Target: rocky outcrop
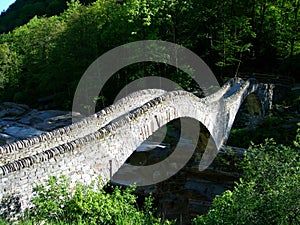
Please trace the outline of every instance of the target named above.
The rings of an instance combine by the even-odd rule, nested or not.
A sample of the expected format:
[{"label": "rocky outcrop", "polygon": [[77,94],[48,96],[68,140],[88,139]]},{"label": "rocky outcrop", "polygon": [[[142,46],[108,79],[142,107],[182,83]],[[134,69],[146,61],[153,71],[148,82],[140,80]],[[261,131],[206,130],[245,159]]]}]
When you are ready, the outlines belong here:
[{"label": "rocky outcrop", "polygon": [[[69,125],[72,123],[72,114],[66,111],[55,110],[39,111],[35,109],[31,109],[29,106],[22,104],[18,104],[9,102],[5,102],[0,104],[0,145],[4,145],[10,143],[23,139],[36,136],[55,129]],[[79,119],[83,117],[79,114],[73,114],[73,115]]]}]

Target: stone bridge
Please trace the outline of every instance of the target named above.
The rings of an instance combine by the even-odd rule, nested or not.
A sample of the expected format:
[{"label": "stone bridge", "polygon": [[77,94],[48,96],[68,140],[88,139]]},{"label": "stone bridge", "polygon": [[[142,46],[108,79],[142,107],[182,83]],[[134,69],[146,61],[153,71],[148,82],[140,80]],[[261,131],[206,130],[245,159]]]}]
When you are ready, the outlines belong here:
[{"label": "stone bridge", "polygon": [[[109,180],[119,169],[138,146],[162,126],[175,119],[187,117],[197,120],[205,126],[210,133],[217,150],[225,143],[228,137],[236,115],[245,98],[249,100],[249,113],[264,115],[271,105],[272,91],[268,85],[259,84],[255,79],[249,79],[245,81],[239,78],[233,78],[213,94],[204,98],[199,98],[189,92],[181,91],[168,92],[155,89],[144,90],[131,94],[97,113],[69,126],[0,147],[0,199],[2,199],[2,213],[5,207],[3,202],[13,196],[17,196],[22,208],[26,208],[32,195],[32,187],[42,183],[51,176],[65,175],[71,179],[72,185],[77,181],[88,183],[100,177],[105,180]],[[159,182],[159,174],[153,177],[153,182]]]}]

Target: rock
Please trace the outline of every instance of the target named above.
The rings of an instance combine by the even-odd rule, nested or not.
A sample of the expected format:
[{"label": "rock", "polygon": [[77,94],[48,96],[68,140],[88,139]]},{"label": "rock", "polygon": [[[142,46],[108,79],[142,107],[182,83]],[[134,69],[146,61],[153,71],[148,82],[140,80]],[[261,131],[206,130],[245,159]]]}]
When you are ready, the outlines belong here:
[{"label": "rock", "polygon": [[188,180],[184,185],[184,189],[194,191],[203,196],[207,199],[207,200],[212,201],[215,196],[218,195],[222,194],[225,191],[229,189],[228,185],[225,184],[220,182],[220,183],[213,182],[206,180],[198,180],[194,179],[192,180]]},{"label": "rock", "polygon": [[[23,118],[18,121],[18,122],[29,125],[39,130],[48,131],[49,131],[62,127],[69,125],[72,123],[72,113],[65,111],[55,110],[41,111],[33,110],[33,111],[29,113]],[[78,118],[82,117],[79,113],[74,115]]]},{"label": "rock", "polygon": [[30,137],[39,135],[45,132],[69,125],[72,123],[72,115],[77,121],[82,119],[84,117],[78,113],[72,113],[67,111],[55,110],[45,110],[41,111],[34,109],[30,109],[28,105],[18,104],[9,102],[5,102],[0,104],[0,145],[2,145],[13,142],[19,139],[24,139]]},{"label": "rock", "polygon": [[127,160],[126,162],[131,164],[132,165],[140,166],[141,165],[150,165],[158,162],[165,158],[168,154],[168,150],[170,150],[170,145],[158,142],[146,141],[144,142],[143,142]]},{"label": "rock", "polygon": [[211,201],[200,200],[196,199],[188,199],[188,207],[189,213],[191,217],[196,217],[197,215],[206,214],[209,209],[209,208],[211,205],[212,204]]},{"label": "rock", "polygon": [[169,147],[169,145],[167,144],[156,142],[144,141],[146,142],[144,142],[134,151],[138,152],[142,152],[149,151],[153,150],[157,148],[164,149]]},{"label": "rock", "polygon": [[23,139],[30,137],[36,136],[41,134],[45,132],[44,131],[38,130],[34,128],[26,126],[12,126],[8,128],[3,131],[8,135],[14,137],[14,138]]},{"label": "rock", "polygon": [[19,116],[23,115],[24,114],[30,110],[29,106],[28,106],[24,104],[19,104],[8,102],[4,102],[0,104],[0,118],[6,117]]},{"label": "rock", "polygon": [[18,121],[18,122],[29,125],[35,125],[36,123],[40,123],[46,120],[54,117],[63,115],[69,113],[65,111],[54,110],[44,111],[33,110],[24,117]]},{"label": "rock", "polygon": [[0,119],[0,133],[4,133],[6,129],[12,126],[18,126],[19,124],[14,121],[7,121],[4,119]]},{"label": "rock", "polygon": [[35,124],[33,124],[33,128],[34,127],[38,129],[46,131],[50,131],[55,129],[69,125],[72,123],[72,115],[71,113],[67,113],[61,115],[52,117],[42,122]]},{"label": "rock", "polygon": [[242,111],[239,111],[237,115],[234,124],[234,128],[243,128],[254,129],[258,127],[263,124],[264,119],[262,116],[258,115],[253,115],[246,113]]},{"label": "rock", "polygon": [[11,143],[17,140],[17,139],[13,137],[6,134],[0,133],[0,145],[3,145]]}]

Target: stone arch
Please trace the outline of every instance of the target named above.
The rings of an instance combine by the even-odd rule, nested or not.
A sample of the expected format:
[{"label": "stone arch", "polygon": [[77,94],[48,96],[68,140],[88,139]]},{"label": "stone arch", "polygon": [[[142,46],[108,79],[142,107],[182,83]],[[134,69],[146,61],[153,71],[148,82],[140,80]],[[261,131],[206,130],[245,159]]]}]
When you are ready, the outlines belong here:
[{"label": "stone arch", "polygon": [[241,104],[237,112],[232,126],[235,128],[248,128],[252,129],[256,127],[261,124],[265,114],[265,111],[263,107],[263,102],[260,97],[255,90],[254,92],[249,93],[241,103]]},{"label": "stone arch", "polygon": [[[197,149],[201,149],[202,154],[208,144],[209,137],[212,136],[210,132],[207,128],[202,122],[190,117],[182,117],[180,118],[176,118],[170,121],[151,134],[133,153],[127,158],[126,163],[139,166],[140,165],[150,165],[158,162],[166,158],[166,155],[159,157],[155,160],[151,160],[146,162],[143,160],[148,160],[142,155],[140,159],[143,161],[139,161],[139,157],[137,153],[140,152],[147,152],[151,154],[151,151],[157,151],[157,149],[165,147],[170,148],[168,151],[168,156],[173,151],[179,141],[181,123],[185,123],[189,126],[195,125],[200,127],[199,137],[193,142],[192,138],[191,138],[189,133],[182,134],[185,140],[183,144],[190,145],[196,145]],[[146,145],[149,144],[148,148],[141,145]],[[167,146],[160,146],[160,144],[164,144]],[[136,155],[138,159],[133,159]],[[144,155],[149,155],[148,153]]]},{"label": "stone arch", "polygon": [[[218,150],[214,141],[211,137],[211,133],[203,122],[191,117],[177,117],[170,121],[169,121],[157,130],[154,131],[140,146],[149,144],[149,149],[140,151],[133,151],[126,161],[114,175],[112,179],[113,183],[128,185],[134,184],[136,179],[150,179],[142,176],[146,175],[137,169],[139,168],[149,166],[159,163],[167,163],[171,163],[180,168],[171,176],[167,177],[168,180],[174,175],[178,173],[192,161],[196,162],[195,166],[199,166],[205,151],[209,148],[211,152],[212,152],[216,155]],[[200,128],[199,136],[195,139],[192,133],[184,133],[181,137],[182,142],[179,141],[180,131],[180,127],[183,123],[187,126],[199,126]],[[184,164],[179,163],[180,159],[171,160],[167,161],[170,155],[174,154],[174,149],[178,147],[179,143],[182,153],[179,152],[175,153],[176,157],[183,158],[185,154],[190,154],[190,156]],[[163,134],[164,136],[164,131],[161,132],[161,129],[165,129],[169,124],[175,128],[167,129],[172,132],[176,129],[177,137],[170,138],[171,135],[167,133],[162,142],[160,137],[156,138],[152,136]],[[153,145],[154,149],[151,148],[151,144],[157,144],[158,148]],[[177,139],[172,143],[168,142],[171,139]],[[168,165],[164,165],[165,169],[169,169]],[[166,172],[170,174],[174,172],[171,170]],[[126,175],[127,180],[122,179]],[[188,149],[193,149],[191,153]],[[162,148],[166,145],[166,149]]]},{"label": "stone arch", "polygon": [[263,116],[264,112],[263,111],[263,107],[262,102],[259,96],[254,92],[253,92],[246,97],[245,102],[246,102],[248,111],[250,115],[256,115]]},{"label": "stone arch", "polygon": [[[36,137],[37,141],[32,144],[27,140],[0,149],[1,156],[7,155],[7,158],[0,167],[1,184],[0,191],[0,198],[4,195],[13,194],[17,191],[24,193],[24,202],[30,199],[32,192],[31,185],[40,183],[49,176],[63,174],[69,176],[74,180],[88,183],[92,180],[98,178],[100,174],[103,179],[109,179],[141,143],[160,127],[177,118],[187,117],[195,119],[205,125],[216,145],[216,151],[212,151],[215,155],[226,139],[241,103],[251,93],[258,89],[258,84],[254,80],[244,81],[237,79],[232,79],[215,93],[204,98],[199,98],[192,94],[184,91],[176,91],[164,93],[158,92],[150,93],[145,102],[136,108],[131,108],[130,103],[128,107],[129,113],[124,112],[120,109],[122,113],[111,117],[102,123],[98,122],[98,114],[92,115],[90,122],[96,121],[98,125],[106,124],[92,131],[86,129],[88,123],[74,125],[74,133],[70,136],[70,126],[65,132],[46,134],[50,138]],[[58,144],[51,147],[46,144],[48,139],[58,140]],[[114,106],[108,111],[103,111],[104,116],[119,109]],[[24,169],[28,177],[25,183],[20,183],[20,177],[24,176]],[[16,157],[15,152],[23,152],[20,156]],[[215,157],[206,157],[208,162]],[[60,140],[64,135],[66,132],[65,139]],[[83,135],[83,130],[89,131]],[[28,146],[35,146],[35,149]]]}]

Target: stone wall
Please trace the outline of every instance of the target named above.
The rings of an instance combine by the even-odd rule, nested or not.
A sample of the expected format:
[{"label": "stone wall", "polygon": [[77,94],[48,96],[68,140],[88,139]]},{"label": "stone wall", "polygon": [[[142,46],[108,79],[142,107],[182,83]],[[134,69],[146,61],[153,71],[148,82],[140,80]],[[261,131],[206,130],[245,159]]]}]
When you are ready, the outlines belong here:
[{"label": "stone wall", "polygon": [[[135,149],[154,132],[162,126],[177,118],[186,117],[193,118],[201,122],[209,131],[218,149],[226,141],[236,114],[241,104],[249,93],[256,92],[259,86],[253,79],[246,82],[239,79],[232,79],[217,92],[207,97],[200,99],[192,94],[184,91],[165,92],[156,90],[149,90],[131,95],[132,98],[123,99],[114,105],[82,121],[67,127],[26,140],[17,142],[0,148],[2,161],[0,165],[0,198],[4,199],[14,196],[18,196],[21,203],[21,209],[28,207],[28,203],[32,195],[32,186],[43,183],[50,176],[58,176],[63,174],[71,178],[73,186],[77,180],[87,184],[101,176],[102,179],[110,179],[123,164]],[[155,176],[153,179],[154,183],[159,177]],[[143,93],[143,98],[138,98]],[[2,211],[8,210],[3,207]],[[140,104],[136,104],[138,99]]]},{"label": "stone wall", "polygon": [[142,105],[155,97],[162,95],[166,91],[160,90],[150,89],[152,90],[144,90],[134,93],[133,93],[122,99],[121,99],[114,104],[104,109],[97,113],[71,125],[60,128],[40,135],[35,137],[29,138],[12,143],[5,146],[0,146],[0,165],[26,157],[60,145],[66,143],[94,132],[102,127],[106,125],[114,119],[118,118],[136,108]]}]

